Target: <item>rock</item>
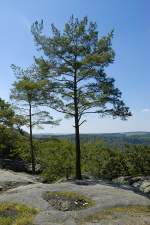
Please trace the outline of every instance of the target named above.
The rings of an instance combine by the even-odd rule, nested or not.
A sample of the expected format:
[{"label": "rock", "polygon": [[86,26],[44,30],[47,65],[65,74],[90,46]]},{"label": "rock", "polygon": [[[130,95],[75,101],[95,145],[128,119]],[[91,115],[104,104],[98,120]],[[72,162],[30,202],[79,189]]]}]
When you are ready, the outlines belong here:
[{"label": "rock", "polygon": [[139,176],[137,177],[131,177],[130,181],[132,182],[129,184],[133,184],[133,183],[142,181],[144,178],[144,177]]},{"label": "rock", "polygon": [[130,185],[130,186],[135,188],[139,191],[144,192],[142,193],[150,195],[150,176],[141,176],[135,177],[128,176],[124,177],[120,177],[112,180],[113,183],[122,185],[127,184],[125,185]]},{"label": "rock", "polygon": [[132,186],[139,189],[140,186],[142,182],[140,181],[141,182],[136,182],[132,184]]},{"label": "rock", "polygon": [[[25,172],[32,173],[32,165],[29,163],[22,161],[24,160],[10,159],[4,158],[0,158],[0,168],[3,169],[12,170],[16,172]],[[41,172],[41,166],[42,165],[38,164],[36,166],[36,171],[37,173]]]},{"label": "rock", "polygon": [[61,210],[64,211],[68,211],[70,207],[69,202],[67,201],[62,201],[61,204]]},{"label": "rock", "polygon": [[149,181],[147,180],[145,181],[143,181],[139,188],[141,191],[147,194],[150,194],[150,179]]},{"label": "rock", "polygon": [[[150,200],[144,196],[137,194],[130,190],[125,190],[119,187],[115,187],[110,185],[98,183],[94,185],[81,186],[76,184],[72,182],[62,182],[64,183],[50,184],[35,183],[24,186],[21,186],[9,191],[0,195],[0,202],[6,201],[9,202],[16,202],[23,203],[38,209],[40,213],[36,217],[34,223],[36,225],[52,225],[56,224],[57,225],[70,223],[78,225],[75,221],[79,220],[86,216],[90,215],[107,208],[108,207],[124,206],[135,205],[143,205],[145,206],[150,205]],[[92,199],[96,203],[91,207],[83,210],[71,211],[60,211],[53,208],[44,198],[44,194],[48,192],[53,192],[51,191],[70,192],[76,192],[87,197]],[[105,225],[111,224],[112,221],[106,221]],[[64,208],[66,208],[68,204],[64,203]],[[135,224],[142,225],[137,223],[131,223],[131,220],[129,224]],[[118,224],[124,224],[119,221]],[[122,219],[119,217],[120,221]]]},{"label": "rock", "polygon": [[143,192],[149,195],[150,195],[150,186],[149,186],[145,188]]},{"label": "rock", "polygon": [[[78,185],[71,181],[67,182],[52,184],[45,184],[37,182],[36,177],[23,173],[17,173],[10,171],[4,170],[0,170],[0,185],[3,190],[4,184],[8,187],[8,186],[17,185],[21,185],[0,194],[0,202],[15,202],[22,203],[37,209],[39,213],[35,218],[33,224],[36,225],[79,225],[78,221],[80,221],[84,218],[92,215],[105,209],[120,206],[140,205],[145,206],[150,206],[150,201],[147,197],[137,194],[131,190],[126,190],[121,188],[121,186],[114,186],[110,184],[98,182],[94,184],[84,185]],[[63,192],[76,192],[87,197],[92,199],[96,203],[91,207],[83,210],[71,211],[59,211],[53,208],[43,197],[45,193],[54,191]],[[99,222],[89,223],[90,221],[84,224],[94,225],[98,224],[105,225],[125,225],[129,224],[144,225],[149,224],[148,221],[150,221],[150,215],[142,215],[135,217],[131,215],[131,219],[124,214],[120,216],[120,213],[117,218],[115,216],[115,220],[110,219]],[[148,190],[145,188],[149,188],[149,180],[143,180],[141,186],[144,190]],[[65,209],[68,207],[66,202],[64,202],[63,208]]]},{"label": "rock", "polygon": [[16,172],[27,172],[26,164],[25,162],[21,160],[17,160],[4,158],[5,159],[1,158],[0,159],[0,168],[3,169],[12,170]]},{"label": "rock", "polygon": [[4,170],[0,169],[0,191],[6,191],[6,190],[20,186],[23,186],[35,183],[39,182],[38,181],[38,177],[35,176],[35,177],[31,175],[24,173],[19,173],[8,170]]},{"label": "rock", "polygon": [[75,221],[73,219],[69,219],[65,221],[64,225],[76,225]]},{"label": "rock", "polygon": [[121,177],[116,178],[112,180],[113,183],[125,185],[123,184],[129,184],[130,182],[131,176],[127,176],[125,177],[121,176]]}]

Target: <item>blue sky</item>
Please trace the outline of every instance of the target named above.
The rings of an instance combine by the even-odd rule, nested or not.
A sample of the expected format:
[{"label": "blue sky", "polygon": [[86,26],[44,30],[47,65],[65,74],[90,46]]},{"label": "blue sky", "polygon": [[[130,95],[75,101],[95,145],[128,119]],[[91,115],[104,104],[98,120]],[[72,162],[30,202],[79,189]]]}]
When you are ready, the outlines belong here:
[{"label": "blue sky", "polygon": [[[2,0],[0,3],[0,52],[1,56],[0,65],[0,97],[8,100],[10,92],[11,85],[14,80],[14,76],[10,68],[12,63],[22,67],[26,67],[33,63],[33,56],[38,54],[30,30],[32,23],[36,20],[44,20],[46,34],[50,29],[50,24],[54,22],[61,30],[64,24],[72,14],[80,18],[84,16],[88,16],[89,20],[97,22],[100,35],[104,35],[114,28],[115,32],[113,43],[113,47],[116,53],[116,61],[107,69],[108,73],[116,79],[116,84],[123,93],[123,98],[133,113],[133,117],[124,122],[118,119],[114,120],[109,118],[100,119],[95,116],[91,116],[87,117],[88,123],[81,128],[81,132],[88,133],[116,132],[135,131],[150,131],[150,56],[150,0],[127,0],[125,1],[117,0],[39,0]],[[63,119],[59,127],[46,127],[42,132],[65,133],[73,133],[73,121]],[[53,112],[51,113],[60,118],[64,116]],[[41,132],[39,129],[34,132]]]}]

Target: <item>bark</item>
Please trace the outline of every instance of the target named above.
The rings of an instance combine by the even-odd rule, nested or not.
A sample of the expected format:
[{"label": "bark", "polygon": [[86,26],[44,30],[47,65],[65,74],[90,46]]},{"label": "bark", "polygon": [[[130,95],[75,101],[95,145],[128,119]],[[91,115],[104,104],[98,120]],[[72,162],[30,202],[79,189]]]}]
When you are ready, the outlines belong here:
[{"label": "bark", "polygon": [[77,82],[76,73],[75,71],[74,78],[74,98],[75,114],[75,136],[76,152],[76,179],[82,180],[80,179],[82,179],[81,170],[81,155],[80,142],[80,138],[79,123],[78,107],[78,103],[77,88]]},{"label": "bark", "polygon": [[32,170],[32,174],[35,174],[36,171],[35,166],[36,162],[35,164],[35,156],[33,142],[32,127],[32,107],[30,103],[29,106],[29,121],[30,125],[29,123],[30,129],[30,150],[31,158]]},{"label": "bark", "polygon": [[[80,139],[79,126],[77,122],[74,123],[76,124],[75,127],[75,134],[76,148],[76,179],[82,180],[80,179],[82,179],[81,170],[81,159],[80,161],[81,157],[80,143]],[[76,117],[75,120],[76,121]]]}]

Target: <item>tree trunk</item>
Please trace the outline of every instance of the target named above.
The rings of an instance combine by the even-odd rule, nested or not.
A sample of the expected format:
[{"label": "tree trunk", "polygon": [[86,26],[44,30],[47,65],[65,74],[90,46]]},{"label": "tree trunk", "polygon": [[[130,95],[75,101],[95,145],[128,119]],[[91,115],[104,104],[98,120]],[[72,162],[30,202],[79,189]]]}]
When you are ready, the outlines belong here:
[{"label": "tree trunk", "polygon": [[80,179],[82,179],[81,170],[81,157],[80,142],[80,138],[79,125],[78,104],[77,88],[76,73],[75,71],[74,80],[74,98],[75,114],[75,136],[76,152],[76,179],[82,180]]},{"label": "tree trunk", "polygon": [[75,119],[75,134],[76,150],[76,179],[82,180],[80,179],[82,179],[81,170],[81,162],[80,158],[81,158],[80,141],[80,136],[79,129],[79,125],[76,118]]},{"label": "tree trunk", "polygon": [[30,103],[29,106],[29,118],[30,122],[29,120],[30,125],[29,123],[30,129],[30,148],[31,158],[32,170],[32,174],[35,174],[36,170],[35,172],[35,156],[33,144],[32,128],[32,108]]}]

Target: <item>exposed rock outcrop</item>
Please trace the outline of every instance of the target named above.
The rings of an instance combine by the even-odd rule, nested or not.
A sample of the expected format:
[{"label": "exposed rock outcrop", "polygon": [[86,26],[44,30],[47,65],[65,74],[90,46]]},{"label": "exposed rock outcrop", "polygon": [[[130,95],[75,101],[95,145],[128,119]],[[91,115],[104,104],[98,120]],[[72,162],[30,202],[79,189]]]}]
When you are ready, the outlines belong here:
[{"label": "exposed rock outcrop", "polygon": [[[99,181],[92,183],[89,182],[89,185],[82,184],[78,184],[73,181],[51,184],[47,184],[39,183],[36,177],[23,173],[17,173],[9,171],[4,170],[0,170],[0,184],[3,191],[0,195],[0,202],[22,203],[32,207],[38,210],[38,213],[34,221],[34,225],[91,225],[128,225],[126,224],[146,225],[150,223],[150,211],[146,212],[144,211],[137,214],[133,214],[127,213],[123,211],[117,211],[113,210],[113,213],[108,213],[104,211],[109,208],[116,207],[127,207],[131,206],[140,205],[144,207],[150,206],[150,201],[147,197],[137,194],[131,189],[127,189],[120,187],[116,185],[113,186],[103,181]],[[76,211],[61,211],[57,210],[46,200],[44,198],[45,193],[54,191],[61,192],[75,192],[81,195],[83,195],[93,200],[95,204],[88,208]],[[148,187],[146,182],[142,181],[143,186],[140,185],[140,187],[145,189]],[[8,182],[10,182],[11,186],[8,191]],[[6,189],[4,188],[6,184]]]},{"label": "exposed rock outcrop", "polygon": [[150,176],[144,176],[146,177],[142,176],[135,177],[129,176],[125,176],[127,177],[121,177],[111,180],[114,182],[112,183],[123,185],[129,185],[147,195],[150,197]]},{"label": "exposed rock outcrop", "polygon": [[25,173],[19,173],[8,170],[4,170],[0,169],[0,191],[6,191],[6,190],[21,186],[29,185],[30,184],[34,184],[38,182],[38,178],[36,175],[35,177]]},{"label": "exposed rock outcrop", "polygon": [[[32,166],[31,164],[26,162],[22,160],[12,159],[8,158],[4,158],[0,157],[0,169],[4,169],[11,170],[17,172],[23,172],[32,173]],[[36,171],[37,173],[41,171],[41,167],[38,163],[36,166]]]}]

